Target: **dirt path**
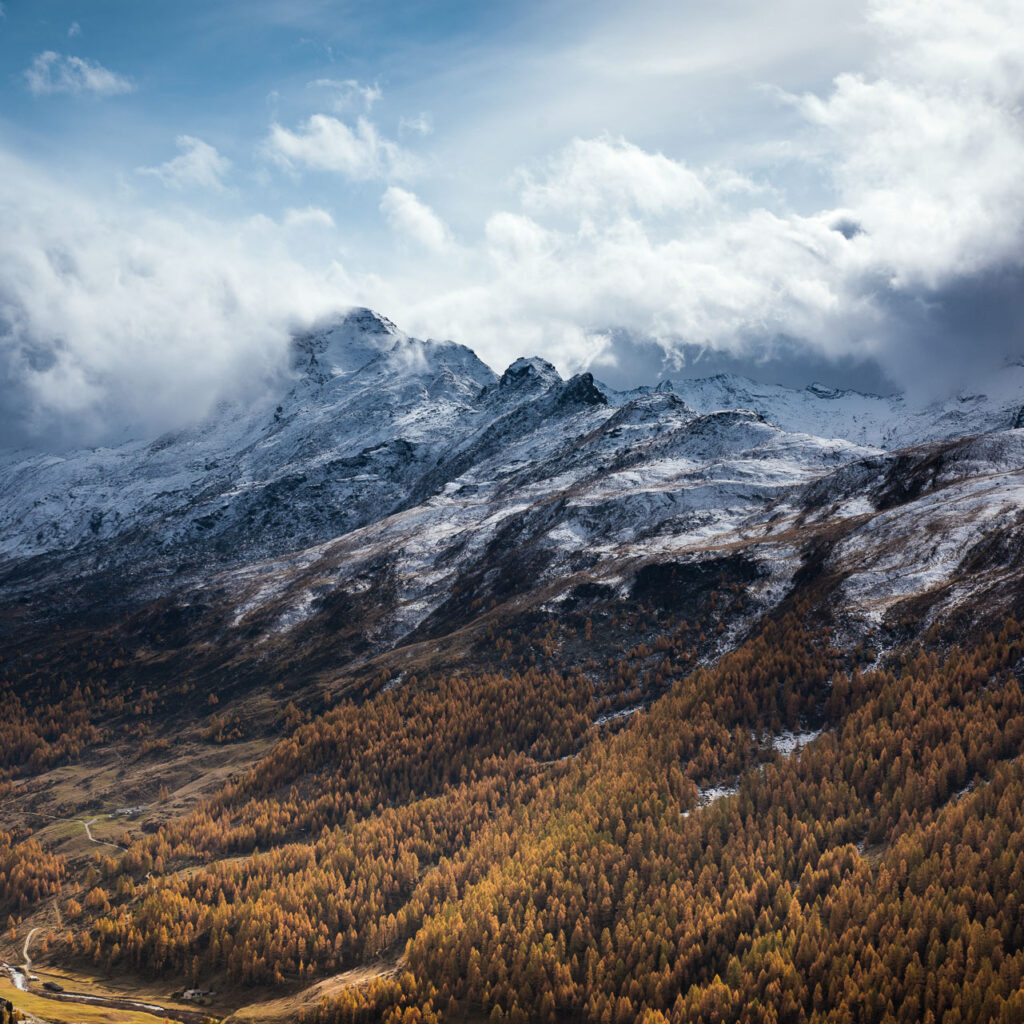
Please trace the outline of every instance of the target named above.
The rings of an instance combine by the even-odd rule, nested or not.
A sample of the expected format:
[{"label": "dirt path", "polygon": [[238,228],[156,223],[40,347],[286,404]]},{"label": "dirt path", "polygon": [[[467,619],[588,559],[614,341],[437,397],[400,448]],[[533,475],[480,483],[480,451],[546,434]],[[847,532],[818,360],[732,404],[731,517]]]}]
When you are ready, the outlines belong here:
[{"label": "dirt path", "polygon": [[23,946],[23,972],[27,980],[31,970],[30,944],[35,935],[41,928],[34,927],[27,933]]},{"label": "dirt path", "polygon": [[92,842],[98,845],[106,845],[122,851],[126,849],[118,844],[97,839],[93,835],[90,826],[101,819],[101,815],[87,821],[83,819],[76,819],[84,826],[88,839]]},{"label": "dirt path", "polygon": [[291,1024],[305,1015],[309,1018],[314,1018],[322,1001],[331,999],[346,989],[365,985],[377,978],[395,976],[405,963],[403,958],[381,960],[354,968],[340,974],[326,978],[305,989],[291,995],[272,1000],[266,1000],[238,1008],[222,1024]]}]

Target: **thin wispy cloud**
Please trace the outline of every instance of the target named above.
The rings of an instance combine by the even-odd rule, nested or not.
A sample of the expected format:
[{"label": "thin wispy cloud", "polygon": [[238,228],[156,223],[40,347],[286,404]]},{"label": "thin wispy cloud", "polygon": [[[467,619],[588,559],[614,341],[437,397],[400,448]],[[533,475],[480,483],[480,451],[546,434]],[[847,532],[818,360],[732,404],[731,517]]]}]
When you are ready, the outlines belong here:
[{"label": "thin wispy cloud", "polygon": [[412,117],[401,117],[399,123],[399,129],[400,133],[409,133],[422,136],[427,136],[433,133],[434,128],[433,123],[433,118],[429,112],[424,111]]},{"label": "thin wispy cloud", "polygon": [[304,229],[312,227],[326,229],[331,229],[336,226],[334,219],[328,211],[322,208],[311,206],[301,208],[291,208],[285,211],[282,224],[288,229]]},{"label": "thin wispy cloud", "polygon": [[343,113],[356,107],[368,111],[381,99],[382,91],[377,84],[364,84],[354,79],[319,78],[308,83],[308,88],[326,90],[332,94],[332,105],[335,112]]},{"label": "thin wispy cloud", "polygon": [[79,36],[81,33],[81,26],[77,21],[73,21],[69,26],[67,32],[68,38],[73,38]]},{"label": "thin wispy cloud", "polygon": [[35,95],[90,93],[99,96],[111,96],[132,92],[135,87],[131,80],[95,62],[75,56],[60,54],[54,51],[46,51],[36,56],[24,73],[28,89]]},{"label": "thin wispy cloud", "polygon": [[155,167],[138,168],[139,173],[155,176],[168,188],[179,190],[186,188],[201,188],[221,191],[224,187],[224,179],[231,167],[231,161],[219,153],[216,148],[200,139],[192,136],[182,135],[175,140],[181,154]]}]

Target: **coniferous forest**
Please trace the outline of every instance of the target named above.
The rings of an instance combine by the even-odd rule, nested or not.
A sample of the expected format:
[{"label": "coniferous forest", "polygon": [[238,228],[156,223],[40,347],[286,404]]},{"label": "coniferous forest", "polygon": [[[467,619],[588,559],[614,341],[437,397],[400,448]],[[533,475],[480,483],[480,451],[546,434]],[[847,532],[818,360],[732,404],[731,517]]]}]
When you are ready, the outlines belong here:
[{"label": "coniferous forest", "polygon": [[[738,598],[715,595],[707,614],[688,623],[670,609],[646,606],[598,626],[619,639],[603,645],[583,614],[487,637],[491,668],[425,672],[394,687],[386,670],[365,678],[363,692],[315,711],[288,704],[283,738],[188,811],[70,862],[26,834],[0,834],[0,902],[12,937],[32,914],[55,902],[63,912],[45,935],[46,956],[100,977],[127,975],[251,993],[297,993],[361,967],[367,975],[294,1010],[310,1024],[358,1021],[832,1021],[1016,1022],[1024,1018],[1024,634],[1014,618],[964,644],[956,628],[939,626],[886,652],[843,641],[834,623],[798,603],[767,619],[720,658],[700,656],[714,634],[715,608],[726,618]],[[8,669],[5,731],[8,792],[31,766],[73,764],[97,745],[156,720],[176,683],[127,696],[124,672],[100,682],[101,659],[89,675],[29,701]],[[225,745],[213,707],[203,728],[211,748]]]}]

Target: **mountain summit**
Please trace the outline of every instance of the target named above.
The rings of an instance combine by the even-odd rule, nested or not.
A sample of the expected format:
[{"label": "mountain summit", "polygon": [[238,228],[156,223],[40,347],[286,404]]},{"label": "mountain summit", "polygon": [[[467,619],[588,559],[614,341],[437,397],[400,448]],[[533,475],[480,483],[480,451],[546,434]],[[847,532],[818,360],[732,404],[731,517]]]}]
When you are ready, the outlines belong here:
[{"label": "mountain summit", "polygon": [[333,374],[353,372],[406,336],[391,321],[367,308],[356,308],[343,315],[329,319],[293,338],[292,363],[294,368],[321,382],[327,381]]}]

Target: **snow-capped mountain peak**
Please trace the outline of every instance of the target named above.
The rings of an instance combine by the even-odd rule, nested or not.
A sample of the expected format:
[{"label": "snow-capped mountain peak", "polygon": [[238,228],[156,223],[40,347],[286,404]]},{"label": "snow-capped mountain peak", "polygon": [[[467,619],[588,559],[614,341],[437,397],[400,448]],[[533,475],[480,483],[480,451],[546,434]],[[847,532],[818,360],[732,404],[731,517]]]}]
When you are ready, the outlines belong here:
[{"label": "snow-capped mountain peak", "polygon": [[502,390],[511,390],[540,392],[549,388],[553,385],[562,382],[561,376],[551,363],[539,357],[522,357],[517,359],[505,370],[500,379],[498,385]]},{"label": "snow-capped mountain peak", "polygon": [[294,368],[312,379],[323,382],[338,374],[354,372],[381,354],[391,349],[406,336],[393,322],[369,309],[358,307],[339,317],[328,319],[293,339],[292,364]]}]

